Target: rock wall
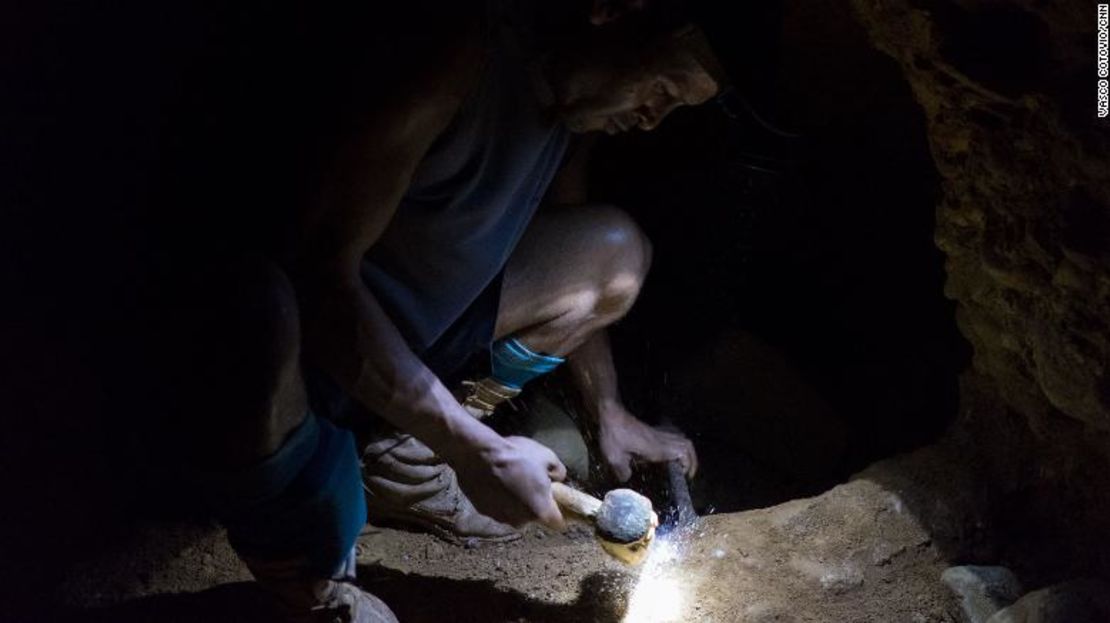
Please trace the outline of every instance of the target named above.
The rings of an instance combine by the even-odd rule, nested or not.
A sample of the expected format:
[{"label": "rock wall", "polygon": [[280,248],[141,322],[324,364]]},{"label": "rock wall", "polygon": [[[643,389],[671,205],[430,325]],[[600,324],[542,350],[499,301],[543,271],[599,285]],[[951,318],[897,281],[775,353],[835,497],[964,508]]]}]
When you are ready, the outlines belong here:
[{"label": "rock wall", "polygon": [[897,60],[926,115],[933,158],[943,178],[943,199],[937,210],[936,244],[947,254],[947,294],[959,302],[958,323],[975,348],[974,367],[997,382],[1001,397],[1028,418],[1035,431],[1051,425],[1057,414],[1073,418],[1099,431],[1110,431],[1110,192],[1110,125],[1095,118],[1095,3],[1067,2],[944,0],[853,0],[854,10],[876,46]]},{"label": "rock wall", "polygon": [[897,61],[925,115],[933,159],[942,179],[943,196],[937,208],[936,243],[946,255],[946,294],[958,302],[958,326],[974,347],[973,369],[963,378],[960,419],[948,439],[983,483],[985,519],[975,529],[997,545],[955,554],[956,558],[1002,559],[1032,583],[1110,570],[1110,553],[1099,535],[1106,533],[1110,503],[1110,261],[1110,126],[1095,115],[1095,2],[936,0],[852,0],[853,11],[874,45]]}]

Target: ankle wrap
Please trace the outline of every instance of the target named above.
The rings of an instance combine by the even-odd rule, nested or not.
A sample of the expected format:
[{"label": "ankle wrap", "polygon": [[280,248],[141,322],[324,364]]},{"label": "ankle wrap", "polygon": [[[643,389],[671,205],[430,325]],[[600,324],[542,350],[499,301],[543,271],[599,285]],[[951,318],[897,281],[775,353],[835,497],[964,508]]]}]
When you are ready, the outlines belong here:
[{"label": "ankle wrap", "polygon": [[527,382],[554,370],[557,366],[564,362],[564,358],[536,353],[525,346],[515,338],[505,338],[493,344],[491,350],[492,379],[501,385],[511,389],[520,390]]},{"label": "ankle wrap", "polygon": [[470,386],[470,391],[463,404],[467,411],[476,417],[482,418],[492,414],[498,405],[517,396],[521,390],[517,388],[510,388],[489,377],[476,382],[468,381],[463,384]]}]

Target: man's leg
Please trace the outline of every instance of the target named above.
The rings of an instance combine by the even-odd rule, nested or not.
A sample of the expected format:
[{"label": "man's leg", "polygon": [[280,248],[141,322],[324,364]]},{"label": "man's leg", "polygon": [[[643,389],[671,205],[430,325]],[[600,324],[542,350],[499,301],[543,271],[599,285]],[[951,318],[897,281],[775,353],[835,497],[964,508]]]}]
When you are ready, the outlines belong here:
[{"label": "man's leg", "polygon": [[178,464],[183,478],[194,484],[199,496],[228,528],[229,540],[262,585],[284,602],[293,617],[307,617],[333,611],[342,621],[395,621],[383,603],[344,581],[353,577],[353,542],[365,519],[359,467],[351,434],[309,413],[299,366],[300,335],[296,301],[292,287],[279,268],[260,258],[239,260],[204,270],[188,270],[156,320],[165,355],[165,400],[174,415],[162,432],[169,459]]},{"label": "man's leg", "polygon": [[[492,375],[476,383],[465,403],[467,410],[480,417],[492,412],[497,405],[515,396],[527,382],[554,369],[595,334],[624,315],[635,301],[650,265],[651,247],[646,237],[628,215],[615,207],[600,204],[556,209],[538,214],[529,226],[506,267],[491,356]],[[607,342],[590,351],[608,357]],[[615,383],[604,387],[607,392],[616,390]]]},{"label": "man's leg", "polygon": [[[550,367],[592,335],[605,340],[599,329],[621,317],[632,306],[650,262],[650,245],[629,216],[614,207],[590,206],[537,215],[507,265],[499,302],[493,301],[489,310],[498,309],[494,332],[503,358],[532,352],[536,361],[524,362],[525,376]],[[381,437],[365,449],[364,461],[372,521],[385,520],[419,528],[456,542],[471,537],[481,540],[504,540],[520,536],[514,531],[479,514],[459,489],[452,470],[417,440],[402,435]],[[592,374],[607,391],[616,392],[616,379],[606,341],[601,341],[601,357],[593,348],[584,359],[571,358],[572,369],[592,370],[599,365],[600,374]],[[502,348],[510,335],[524,348]],[[521,371],[509,371],[513,380],[520,380]]]},{"label": "man's leg", "polygon": [[494,339],[513,337],[533,351],[561,357],[569,356],[594,333],[625,315],[635,301],[651,264],[651,246],[646,236],[627,213],[613,206],[591,205],[557,209],[537,214],[507,265]]},{"label": "man's leg", "polygon": [[[498,372],[498,359],[508,367],[501,382],[521,383],[550,369],[566,356],[577,385],[593,403],[610,402],[621,410],[614,367],[604,327],[621,318],[633,305],[651,263],[651,245],[628,214],[612,206],[584,206],[541,213],[533,220],[506,267],[495,328],[494,367]],[[492,530],[487,518],[480,517],[462,494],[447,466],[415,439],[397,440],[384,439],[371,446],[365,459],[368,487],[378,500],[371,499],[372,518],[380,516],[424,527],[452,540],[473,536],[482,540],[511,538],[511,533]],[[655,431],[642,425],[630,430],[653,443],[660,434],[669,442],[664,460],[693,454],[688,441],[679,436]],[[444,513],[426,508],[423,499],[450,499]],[[470,403],[490,378],[478,383],[466,404]],[[479,403],[493,409],[497,400],[488,396]],[[659,459],[659,453],[645,450],[636,454]],[[624,442],[632,437],[619,435]]]},{"label": "man's leg", "polygon": [[610,206],[584,206],[541,213],[530,226],[507,266],[496,332],[495,353],[507,342],[515,342],[534,354],[564,357],[584,404],[599,430],[599,445],[606,463],[622,482],[630,476],[632,460],[655,462],[678,460],[692,476],[697,460],[692,443],[681,435],[650,428],[628,413],[621,402],[613,360],[605,327],[620,319],[633,305],[650,268],[652,251],[647,237],[625,212]]}]

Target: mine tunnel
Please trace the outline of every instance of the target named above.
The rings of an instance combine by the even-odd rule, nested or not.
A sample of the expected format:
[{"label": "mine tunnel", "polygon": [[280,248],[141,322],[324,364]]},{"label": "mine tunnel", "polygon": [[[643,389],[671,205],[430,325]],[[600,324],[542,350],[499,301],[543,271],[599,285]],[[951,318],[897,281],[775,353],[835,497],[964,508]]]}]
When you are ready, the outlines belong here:
[{"label": "mine tunnel", "polygon": [[[1105,22],[1096,3],[947,0],[710,2],[673,0],[421,2],[385,6],[296,3],[43,4],[8,8],[5,213],[4,438],[0,621],[805,622],[1110,622],[1110,379],[1110,126],[1095,100]],[[569,520],[557,528],[540,520],[545,507]],[[482,434],[511,446],[464,445]]]}]

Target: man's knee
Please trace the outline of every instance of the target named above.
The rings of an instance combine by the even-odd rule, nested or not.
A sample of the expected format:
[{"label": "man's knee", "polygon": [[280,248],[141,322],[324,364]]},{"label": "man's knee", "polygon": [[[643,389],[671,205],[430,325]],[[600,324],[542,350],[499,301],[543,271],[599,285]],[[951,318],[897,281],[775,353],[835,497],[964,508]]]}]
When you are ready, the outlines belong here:
[{"label": "man's knee", "polygon": [[626,314],[637,298],[651,266],[653,252],[651,243],[647,236],[631,216],[623,210],[614,206],[598,207],[596,227],[602,260],[599,264],[597,310],[601,314],[618,317]]}]

